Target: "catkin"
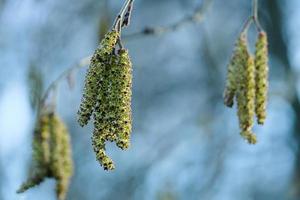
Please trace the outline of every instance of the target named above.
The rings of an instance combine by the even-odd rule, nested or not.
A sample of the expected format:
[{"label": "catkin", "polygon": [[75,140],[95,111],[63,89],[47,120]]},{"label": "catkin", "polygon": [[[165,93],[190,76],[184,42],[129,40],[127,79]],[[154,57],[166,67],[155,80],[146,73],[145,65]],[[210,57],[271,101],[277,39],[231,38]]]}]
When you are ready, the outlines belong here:
[{"label": "catkin", "polygon": [[66,195],[66,194],[73,171],[73,163],[71,153],[71,148],[70,143],[69,134],[64,124],[60,118],[56,114],[52,113],[43,113],[39,118],[35,132],[34,137],[33,145],[34,171],[33,175],[23,184],[17,192],[20,193],[24,192],[30,188],[35,186],[41,183],[47,177],[56,179],[56,192],[58,200],[64,200]]},{"label": "catkin", "polygon": [[22,193],[31,188],[35,186],[40,184],[46,177],[48,173],[47,166],[49,164],[50,158],[50,148],[49,141],[51,133],[50,134],[49,125],[49,119],[48,115],[43,115],[40,117],[34,132],[34,136],[32,145],[33,151],[34,172],[32,174],[28,179],[27,181],[23,183],[19,189],[18,188],[17,193]]},{"label": "catkin", "polygon": [[93,115],[94,128],[92,136],[92,143],[97,159],[102,167],[106,170],[113,170],[115,167],[112,159],[107,156],[105,146],[107,141],[114,142],[117,146],[123,150],[129,148],[130,144],[130,136],[132,127],[131,106],[132,84],[132,66],[129,55],[127,50],[123,49],[116,50],[116,44],[119,39],[119,33],[114,30],[107,34],[94,54],[91,61],[91,64],[86,76],[84,92],[80,107],[78,113],[78,121],[81,126],[85,126]]},{"label": "catkin", "polygon": [[55,114],[50,115],[50,123],[49,125],[52,130],[51,139],[51,151],[50,170],[52,175],[56,180],[56,193],[59,200],[64,200],[69,186],[70,178],[73,173],[73,165],[71,155],[70,144],[70,140],[68,132],[66,127],[60,118]]},{"label": "catkin", "polygon": [[96,154],[96,158],[99,162],[100,164],[104,169],[105,170],[113,170],[115,167],[113,162],[112,159],[107,156],[105,150],[105,144],[106,140],[100,135],[98,135],[94,133],[92,137],[92,142],[93,148]]},{"label": "catkin", "polygon": [[267,34],[263,31],[258,34],[258,36],[256,44],[255,59],[256,77],[256,93],[255,106],[255,110],[257,118],[257,123],[260,124],[264,124],[266,117],[267,92],[268,88],[268,47]]},{"label": "catkin", "polygon": [[131,107],[132,85],[132,66],[128,52],[128,51],[122,49],[119,53],[120,55],[119,63],[119,67],[116,68],[116,72],[115,76],[120,76],[119,80],[115,82],[115,90],[120,92],[119,97],[115,99],[115,103],[116,109],[118,109],[116,121],[117,121],[116,126],[117,136],[118,134],[117,146],[122,149],[127,149],[130,144],[130,136],[132,129],[132,122]]},{"label": "catkin", "polygon": [[251,56],[248,50],[248,46],[246,36],[245,34],[242,34],[238,41],[237,46],[238,50],[237,71],[237,93],[236,97],[238,110],[238,115],[241,132],[241,136],[245,138],[249,143],[256,143],[255,135],[252,132],[252,128],[254,123],[253,121],[255,105],[255,69],[253,56]]},{"label": "catkin", "polygon": [[224,102],[224,104],[228,107],[232,107],[234,104],[234,98],[236,93],[237,85],[237,75],[236,71],[238,66],[240,51],[239,45],[239,41],[237,41],[233,55],[227,67],[227,75],[226,84],[223,96]]},{"label": "catkin", "polygon": [[109,56],[112,53],[117,41],[119,37],[119,33],[114,30],[108,33],[107,33],[105,37],[101,42],[99,46],[96,50],[91,60],[91,63],[86,76],[84,89],[83,96],[80,107],[78,113],[78,121],[81,126],[85,126],[88,122],[92,114],[93,110],[96,105],[97,94],[99,86],[99,80],[101,80],[102,73],[103,69],[103,63]]},{"label": "catkin", "polygon": [[103,166],[105,170],[115,169],[112,161],[105,153],[105,142],[107,141],[116,142],[116,145],[123,150],[128,148],[130,144],[130,137],[132,120],[131,119],[131,105],[132,67],[129,55],[127,50],[121,49],[117,55],[112,55],[105,68],[105,78],[102,82],[97,98],[98,104],[95,109],[94,118],[94,130],[92,140],[97,159],[99,160],[101,166]]}]

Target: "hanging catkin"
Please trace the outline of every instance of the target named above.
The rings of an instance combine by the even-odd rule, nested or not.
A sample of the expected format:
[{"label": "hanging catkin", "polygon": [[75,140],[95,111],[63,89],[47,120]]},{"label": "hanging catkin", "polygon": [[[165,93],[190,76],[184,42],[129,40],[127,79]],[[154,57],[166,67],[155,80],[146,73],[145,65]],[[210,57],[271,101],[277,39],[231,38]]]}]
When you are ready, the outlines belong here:
[{"label": "hanging catkin", "polygon": [[255,110],[257,118],[257,123],[260,124],[264,124],[266,117],[267,92],[268,88],[268,49],[267,34],[263,31],[261,31],[258,35],[257,41],[256,44],[255,59],[256,77],[256,101]]},{"label": "hanging catkin", "polygon": [[122,49],[115,55],[111,55],[111,59],[106,64],[104,76],[105,78],[102,82],[97,98],[98,104],[95,109],[94,118],[94,125],[95,127],[92,139],[95,152],[101,166],[106,170],[110,170],[115,169],[112,160],[105,154],[105,141],[114,141],[119,148],[126,149],[130,146],[131,120],[131,103],[132,71],[130,59],[127,50]]},{"label": "hanging catkin", "polygon": [[40,184],[47,176],[48,171],[47,170],[47,165],[49,164],[50,158],[50,147],[49,142],[50,136],[49,123],[49,119],[48,115],[44,115],[40,117],[40,118],[34,131],[33,142],[32,144],[33,154],[34,172],[32,172],[29,178],[26,182],[22,184],[20,188],[17,192],[22,193],[31,188],[35,186]]},{"label": "hanging catkin", "polygon": [[132,66],[129,55],[127,50],[121,49],[119,53],[119,63],[116,69],[116,73],[115,75],[121,77],[115,83],[115,90],[120,92],[120,97],[115,99],[116,109],[120,111],[117,112],[116,119],[117,142],[117,146],[123,150],[128,148],[130,144],[130,136],[132,128],[131,102],[132,90]]},{"label": "hanging catkin", "polygon": [[81,104],[78,113],[79,117],[78,121],[81,126],[86,125],[90,119],[90,118],[93,113],[94,125],[94,129],[92,139],[93,148],[96,154],[96,157],[102,167],[106,170],[111,170],[115,169],[112,159],[107,156],[105,146],[107,141],[115,142],[118,147],[124,150],[128,148],[130,144],[130,138],[132,122],[131,112],[132,78],[132,67],[128,51],[122,48],[116,51],[116,44],[119,38],[119,34],[115,31],[110,31],[101,42],[101,44],[95,52],[92,58],[90,67],[87,73],[86,78],[84,92]]},{"label": "hanging catkin", "polygon": [[66,127],[62,121],[58,116],[54,114],[50,114],[50,121],[49,125],[52,133],[51,136],[50,150],[51,148],[50,170],[52,175],[56,180],[56,193],[59,200],[64,200],[69,186],[70,178],[73,172],[73,165],[71,156],[70,141],[69,135]]},{"label": "hanging catkin", "polygon": [[83,96],[80,107],[78,113],[78,121],[81,126],[85,126],[89,121],[97,102],[97,94],[99,86],[99,81],[102,80],[102,75],[103,65],[112,53],[117,41],[119,37],[119,33],[114,30],[108,33],[107,33],[105,37],[101,42],[99,46],[96,50],[91,60],[91,63],[86,76],[84,89]]},{"label": "hanging catkin", "polygon": [[227,71],[226,87],[225,88],[223,97],[224,99],[224,104],[229,107],[232,107],[234,104],[234,97],[236,93],[236,76],[235,72],[236,68],[236,63],[235,63],[237,58],[236,57],[236,52],[234,52],[234,54],[232,58],[231,59],[230,63],[228,64]]},{"label": "hanging catkin", "polygon": [[70,143],[69,134],[64,124],[60,118],[55,114],[51,112],[42,114],[39,119],[37,125],[34,135],[33,147],[34,169],[33,175],[23,184],[17,192],[20,193],[24,192],[30,188],[35,186],[39,184],[47,177],[56,179],[56,192],[58,200],[64,200],[66,195],[69,184],[69,182],[73,172],[73,163],[72,159]]},{"label": "hanging catkin", "polygon": [[256,137],[252,132],[254,112],[255,100],[255,69],[253,56],[251,56],[248,50],[247,36],[244,32],[240,37],[238,41],[237,46],[239,53],[237,64],[237,95],[236,95],[238,111],[238,115],[241,133],[241,136],[245,138],[250,144],[256,143]]},{"label": "hanging catkin", "polygon": [[244,36],[241,36],[236,42],[233,54],[229,63],[227,67],[227,73],[226,84],[224,92],[224,97],[223,95],[224,100],[224,104],[229,107],[232,107],[234,104],[234,98],[236,94],[237,86],[238,73],[238,68],[244,61],[244,54],[243,54],[245,50],[243,49],[243,45],[241,44],[245,41],[242,41]]}]

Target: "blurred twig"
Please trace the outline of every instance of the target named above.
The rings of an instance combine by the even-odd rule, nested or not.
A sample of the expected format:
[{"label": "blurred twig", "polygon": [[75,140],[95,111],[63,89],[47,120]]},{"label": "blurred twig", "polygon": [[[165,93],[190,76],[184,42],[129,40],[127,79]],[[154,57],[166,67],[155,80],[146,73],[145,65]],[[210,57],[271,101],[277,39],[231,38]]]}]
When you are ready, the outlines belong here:
[{"label": "blurred twig", "polygon": [[44,106],[50,94],[57,86],[61,81],[67,79],[74,71],[75,70],[85,66],[89,65],[91,57],[92,56],[88,56],[81,59],[72,66],[64,71],[49,85],[44,94],[41,100],[41,106]]},{"label": "blurred twig", "polygon": [[38,107],[42,95],[43,89],[44,83],[43,85],[43,80],[44,78],[42,73],[40,69],[33,63],[31,63],[28,70],[27,78],[27,82],[29,90],[30,96],[30,104],[32,109],[34,109]]},{"label": "blurred twig", "polygon": [[131,39],[142,36],[159,35],[160,35],[175,31],[183,27],[188,24],[193,23],[199,23],[203,21],[204,17],[204,15],[207,11],[211,4],[212,4],[213,0],[204,0],[204,1],[201,5],[196,8],[192,14],[187,16],[176,22],[175,23],[168,26],[147,27],[140,31],[126,35],[125,38],[127,39]]}]

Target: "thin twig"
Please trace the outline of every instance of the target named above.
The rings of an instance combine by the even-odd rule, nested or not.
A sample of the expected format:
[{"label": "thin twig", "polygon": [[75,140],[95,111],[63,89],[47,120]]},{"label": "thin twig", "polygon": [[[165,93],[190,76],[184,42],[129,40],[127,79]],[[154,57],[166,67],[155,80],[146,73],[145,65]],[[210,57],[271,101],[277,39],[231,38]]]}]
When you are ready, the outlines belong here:
[{"label": "thin twig", "polygon": [[253,19],[257,29],[260,33],[261,30],[263,30],[260,24],[258,17],[258,0],[253,0],[253,12],[252,16],[253,14]]},{"label": "thin twig", "polygon": [[41,100],[41,106],[44,106],[50,94],[57,86],[60,82],[64,80],[75,70],[86,66],[89,65],[91,57],[92,56],[88,56],[84,58],[83,58],[79,61],[69,68],[67,69],[63,72],[49,85],[44,94]]},{"label": "thin twig", "polygon": [[250,26],[252,21],[254,20],[253,16],[252,16],[248,17],[248,18],[245,22],[242,28],[241,34],[246,33],[248,30]]},{"label": "thin twig", "polygon": [[193,23],[200,23],[204,19],[204,15],[207,11],[211,4],[212,4],[213,0],[204,0],[204,1],[200,6],[196,8],[192,14],[185,17],[178,21],[173,24],[166,26],[147,27],[140,31],[126,35],[125,38],[129,40],[140,36],[160,35],[175,31],[183,27],[188,24]]},{"label": "thin twig", "polygon": [[113,25],[113,29],[120,31],[121,31],[121,30],[123,23],[124,16],[128,9],[128,7],[132,6],[133,0],[126,0],[126,1],[123,6],[121,10],[117,16]]},{"label": "thin twig", "polygon": [[123,21],[122,23],[122,27],[126,27],[130,25],[131,14],[132,14],[134,0],[132,0],[130,4],[129,4],[126,12],[124,16],[124,19],[121,21]]}]

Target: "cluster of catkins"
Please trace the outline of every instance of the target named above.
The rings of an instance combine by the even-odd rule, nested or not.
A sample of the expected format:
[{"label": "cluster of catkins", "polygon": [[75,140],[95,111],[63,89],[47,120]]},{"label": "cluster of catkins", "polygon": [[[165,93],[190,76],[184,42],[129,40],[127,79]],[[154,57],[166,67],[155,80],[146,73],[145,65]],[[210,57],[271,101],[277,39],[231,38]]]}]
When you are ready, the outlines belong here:
[{"label": "cluster of catkins", "polygon": [[119,33],[114,30],[107,33],[92,57],[90,66],[86,75],[85,84],[82,101],[78,113],[78,121],[81,126],[85,126],[93,115],[94,129],[92,139],[93,146],[97,159],[102,167],[106,170],[112,170],[115,168],[112,160],[107,155],[105,149],[105,143],[108,141],[115,142],[118,147],[124,150],[128,148],[130,144],[130,139],[132,119],[131,115],[132,75],[132,66],[129,55],[127,50],[124,49],[116,50],[116,45],[119,38]]},{"label": "cluster of catkins", "polygon": [[52,178],[56,179],[56,195],[59,200],[64,200],[69,186],[70,179],[73,173],[73,164],[71,152],[70,141],[69,134],[64,123],[62,121],[57,115],[52,112],[48,112],[42,114],[39,118],[37,125],[34,132],[33,147],[33,168],[30,173],[29,178],[26,182],[22,184],[20,188],[17,192],[22,193],[31,188],[35,186],[40,184],[46,178]]},{"label": "cluster of catkins", "polygon": [[254,144],[257,142],[256,135],[251,131],[254,124],[254,116],[256,113],[257,123],[261,125],[265,123],[266,115],[267,94],[268,88],[268,51],[267,34],[263,31],[259,31],[256,46],[255,55],[251,54],[248,49],[247,34],[244,32],[240,35],[236,43],[234,51],[230,62],[228,66],[226,87],[224,93],[224,102],[227,107],[232,107],[234,103],[234,97],[237,104],[240,132],[241,136],[247,140],[250,144]]}]

